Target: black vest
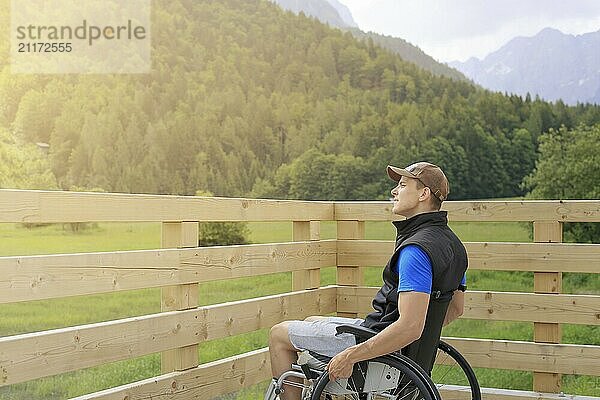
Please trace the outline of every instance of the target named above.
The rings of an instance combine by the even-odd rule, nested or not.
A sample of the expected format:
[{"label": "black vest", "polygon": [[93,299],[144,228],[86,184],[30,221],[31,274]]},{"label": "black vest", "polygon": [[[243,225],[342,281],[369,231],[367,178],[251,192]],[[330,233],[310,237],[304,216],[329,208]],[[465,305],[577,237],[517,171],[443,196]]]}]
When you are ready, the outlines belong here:
[{"label": "black vest", "polygon": [[402,353],[419,363],[426,371],[430,371],[435,356],[435,352],[441,333],[442,326],[448,305],[454,291],[458,289],[467,267],[468,260],[465,248],[459,239],[447,225],[447,212],[443,211],[419,214],[406,220],[393,222],[397,229],[397,235],[395,249],[383,272],[383,285],[376,295],[373,301],[374,312],[368,315],[362,325],[380,332],[399,318],[398,301],[398,287],[399,275],[394,271],[401,249],[410,244],[417,245],[427,253],[432,265],[432,290],[423,335],[419,339],[403,349]]}]

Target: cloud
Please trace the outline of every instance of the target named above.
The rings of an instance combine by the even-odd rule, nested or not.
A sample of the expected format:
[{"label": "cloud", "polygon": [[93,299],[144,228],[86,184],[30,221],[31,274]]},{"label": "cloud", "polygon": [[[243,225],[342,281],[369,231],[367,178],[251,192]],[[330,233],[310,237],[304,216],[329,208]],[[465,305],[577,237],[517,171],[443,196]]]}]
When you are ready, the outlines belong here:
[{"label": "cloud", "polygon": [[[436,29],[422,29],[421,34],[425,37],[435,38],[443,34],[450,39],[465,38],[475,35],[489,34],[500,31],[515,21],[523,20],[554,21],[587,18],[594,15],[600,15],[600,2],[595,0],[576,0],[568,2],[561,0],[507,0],[497,1],[475,0],[422,0],[418,2],[411,2],[401,1],[402,5],[411,3],[415,19],[425,22],[428,18],[428,9],[434,11],[431,15],[431,24],[427,24]],[[420,25],[417,21],[413,25]]]},{"label": "cloud", "polygon": [[357,23],[363,29],[400,37],[420,47],[431,55],[441,60],[464,59],[474,55],[481,57],[495,50],[515,36],[532,36],[545,27],[553,27],[568,33],[580,33],[594,31],[600,29],[600,1],[594,0],[496,0],[340,0],[350,8]]}]

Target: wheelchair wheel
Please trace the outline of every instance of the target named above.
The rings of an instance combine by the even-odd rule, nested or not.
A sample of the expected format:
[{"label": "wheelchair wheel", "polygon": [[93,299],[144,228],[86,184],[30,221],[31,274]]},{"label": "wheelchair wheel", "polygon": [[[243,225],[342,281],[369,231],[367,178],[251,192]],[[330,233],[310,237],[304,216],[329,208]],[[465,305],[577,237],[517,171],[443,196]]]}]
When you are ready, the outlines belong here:
[{"label": "wheelchair wheel", "polygon": [[423,370],[411,361],[402,357],[384,356],[367,361],[356,363],[351,378],[330,381],[326,370],[316,383],[311,400],[340,400],[344,399],[373,400],[395,399],[400,400],[440,400],[439,394]]},{"label": "wheelchair wheel", "polygon": [[443,393],[443,399],[481,400],[481,394],[479,385],[477,379],[473,370],[466,360],[455,348],[440,340],[436,360],[431,375],[432,380],[436,385],[439,391]]}]

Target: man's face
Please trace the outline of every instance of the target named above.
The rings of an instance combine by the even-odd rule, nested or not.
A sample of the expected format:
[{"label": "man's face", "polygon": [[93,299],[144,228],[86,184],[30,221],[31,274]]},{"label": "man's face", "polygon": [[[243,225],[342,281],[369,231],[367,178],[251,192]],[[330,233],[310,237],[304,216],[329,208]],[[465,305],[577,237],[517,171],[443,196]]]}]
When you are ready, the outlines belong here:
[{"label": "man's face", "polygon": [[395,214],[402,215],[408,218],[415,214],[420,203],[419,199],[423,192],[424,188],[418,189],[417,180],[415,179],[409,178],[402,176],[398,184],[391,192],[394,204],[392,209]]}]

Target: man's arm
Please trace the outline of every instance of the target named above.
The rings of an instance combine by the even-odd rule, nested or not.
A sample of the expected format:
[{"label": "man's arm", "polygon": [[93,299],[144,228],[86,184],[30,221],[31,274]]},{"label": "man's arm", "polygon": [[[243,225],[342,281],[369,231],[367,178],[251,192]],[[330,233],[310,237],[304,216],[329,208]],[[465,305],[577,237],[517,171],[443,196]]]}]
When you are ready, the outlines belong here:
[{"label": "man's arm", "polygon": [[421,337],[425,323],[429,301],[429,294],[411,291],[412,292],[400,292],[398,300],[399,304],[400,318],[375,336],[364,342],[349,348],[335,356],[328,365],[327,369],[331,379],[347,378],[351,375],[353,364],[357,362],[370,359],[399,350]]},{"label": "man's arm", "polygon": [[455,290],[451,301],[448,307],[443,324],[444,327],[449,324],[462,315],[464,310],[464,303],[465,293],[461,290]]}]

